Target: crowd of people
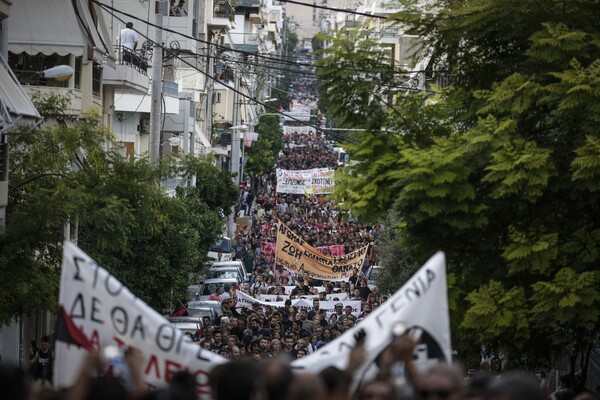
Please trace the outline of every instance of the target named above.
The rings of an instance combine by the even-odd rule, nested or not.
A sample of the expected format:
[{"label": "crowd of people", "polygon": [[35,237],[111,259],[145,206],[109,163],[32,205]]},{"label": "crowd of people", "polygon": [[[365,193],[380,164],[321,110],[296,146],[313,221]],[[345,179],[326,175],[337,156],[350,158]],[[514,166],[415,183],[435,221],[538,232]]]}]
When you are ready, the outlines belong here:
[{"label": "crowd of people", "polygon": [[[459,366],[440,364],[423,373],[417,371],[413,356],[417,344],[408,334],[392,342],[377,358],[378,372],[366,380],[356,381],[354,374],[365,359],[364,330],[355,335],[355,347],[349,351],[347,366],[344,370],[331,366],[319,371],[293,372],[289,362],[309,356],[356,326],[387,301],[387,296],[368,283],[365,273],[370,266],[378,264],[377,242],[382,226],[360,224],[349,215],[339,211],[334,201],[325,195],[277,193],[275,170],[265,177],[259,190],[243,189],[240,198],[240,215],[246,215],[250,223],[241,225],[234,239],[234,259],[241,260],[251,279],[238,287],[232,286],[212,295],[210,299],[221,302],[221,312],[215,319],[203,316],[201,328],[188,336],[205,350],[213,352],[231,360],[214,367],[209,376],[210,392],[205,397],[220,400],[396,400],[464,399],[507,400],[600,400],[598,392],[576,391],[565,376],[557,390],[549,389],[542,370],[537,374],[494,374],[483,363],[480,371],[463,371]],[[126,358],[130,371],[129,382],[95,373],[103,368],[99,352],[90,353],[73,388],[57,391],[50,388],[53,356],[45,337],[40,349],[32,349],[30,373],[14,368],[0,367],[1,398],[20,400],[29,399],[86,400],[105,399],[192,400],[198,397],[196,378],[186,371],[173,373],[168,387],[150,390],[144,383],[141,351],[130,351]],[[272,250],[279,224],[284,224],[315,248],[341,246],[344,255],[367,245],[368,250],[363,267],[355,269],[348,281],[330,282],[313,279],[309,274],[295,274],[275,264]],[[277,167],[287,169],[338,168],[337,159],[327,141],[316,134],[305,135],[291,132],[283,137],[284,145]],[[257,302],[250,306],[239,307],[240,293],[252,297],[273,295],[284,303],[282,308]],[[293,300],[307,298],[313,306],[308,309],[294,306]],[[322,310],[321,301],[336,301],[333,311]],[[353,301],[360,304],[358,312],[340,300]],[[180,307],[181,315],[185,315],[186,307]],[[304,89],[310,87],[310,82],[304,82]],[[32,379],[38,386],[30,385]]]},{"label": "crowd of people", "polygon": [[[561,385],[555,391],[548,388],[542,370],[535,375],[527,373],[493,374],[484,367],[466,377],[463,370],[457,365],[437,364],[423,374],[414,366],[413,355],[417,343],[408,336],[389,345],[381,355],[378,362],[379,368],[375,375],[361,382],[356,381],[355,373],[365,360],[364,337],[360,333],[355,335],[356,346],[349,352],[346,369],[329,366],[320,371],[293,371],[289,363],[290,353],[284,344],[278,351],[278,356],[267,359],[256,357],[235,356],[230,362],[215,365],[208,377],[208,386],[203,392],[204,398],[222,400],[442,400],[599,400],[600,388],[595,391],[574,391],[567,376],[561,377]],[[21,369],[0,365],[0,376],[1,398],[16,400],[198,400],[198,381],[188,370],[174,371],[166,388],[150,389],[145,385],[143,375],[143,353],[139,350],[130,350],[125,357],[129,373],[126,380],[102,375],[103,361],[101,352],[91,352],[85,361],[73,386],[59,390],[31,385],[30,377]],[[401,364],[403,371],[399,376],[396,366]],[[32,365],[38,362],[35,355],[32,359]]]}]

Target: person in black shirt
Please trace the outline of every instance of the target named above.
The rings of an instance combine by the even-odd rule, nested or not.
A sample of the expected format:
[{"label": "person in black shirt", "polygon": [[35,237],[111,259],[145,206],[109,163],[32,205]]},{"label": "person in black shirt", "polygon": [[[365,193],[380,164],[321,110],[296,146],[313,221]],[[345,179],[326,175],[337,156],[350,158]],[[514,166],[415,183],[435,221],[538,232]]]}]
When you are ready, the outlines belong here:
[{"label": "person in black shirt", "polygon": [[303,277],[299,277],[298,280],[298,286],[297,286],[293,289],[296,289],[304,295],[308,295],[310,294],[310,290],[309,286],[306,286]]},{"label": "person in black shirt", "polygon": [[34,381],[39,383],[41,387],[52,387],[53,373],[54,355],[49,346],[49,336],[45,336],[41,338],[40,349],[30,358],[30,365]]}]

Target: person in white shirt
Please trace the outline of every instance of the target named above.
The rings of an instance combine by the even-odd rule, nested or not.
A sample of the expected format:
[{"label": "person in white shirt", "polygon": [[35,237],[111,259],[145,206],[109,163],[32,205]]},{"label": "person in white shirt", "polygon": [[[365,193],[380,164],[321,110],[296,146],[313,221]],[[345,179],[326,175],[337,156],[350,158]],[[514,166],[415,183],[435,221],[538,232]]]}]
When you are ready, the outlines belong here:
[{"label": "person in white shirt", "polygon": [[135,52],[137,48],[138,42],[138,37],[137,33],[133,29],[133,22],[128,22],[125,29],[122,29],[120,36],[121,46]]}]

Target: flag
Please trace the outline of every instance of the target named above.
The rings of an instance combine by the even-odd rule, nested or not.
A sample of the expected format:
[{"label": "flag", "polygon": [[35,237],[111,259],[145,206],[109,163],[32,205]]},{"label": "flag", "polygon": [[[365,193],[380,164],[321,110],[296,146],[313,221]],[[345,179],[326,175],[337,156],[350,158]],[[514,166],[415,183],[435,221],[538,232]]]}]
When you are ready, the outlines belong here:
[{"label": "flag", "polygon": [[66,343],[76,345],[88,351],[92,351],[94,346],[92,342],[85,334],[81,328],[77,327],[70,316],[66,311],[62,305],[61,305],[59,310],[56,331],[56,340]]}]

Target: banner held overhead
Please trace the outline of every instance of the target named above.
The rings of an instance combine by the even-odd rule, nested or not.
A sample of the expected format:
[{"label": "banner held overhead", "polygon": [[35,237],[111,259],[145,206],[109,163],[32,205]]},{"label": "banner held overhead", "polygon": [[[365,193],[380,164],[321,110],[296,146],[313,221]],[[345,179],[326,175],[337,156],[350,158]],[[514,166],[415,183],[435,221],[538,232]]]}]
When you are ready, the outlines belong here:
[{"label": "banner held overhead", "polygon": [[275,254],[275,263],[280,265],[289,270],[298,273],[307,274],[314,279],[334,281],[346,280],[351,277],[354,269],[360,269],[363,265],[368,249],[368,245],[345,255],[335,256],[325,255],[307,243],[296,234],[281,221],[279,221],[278,225],[276,249]]},{"label": "banner held overhead", "polygon": [[[97,264],[74,244],[67,241],[64,245],[59,302],[60,307],[66,311],[62,322],[67,324],[65,334],[57,335],[54,384],[58,389],[73,385],[79,374],[88,351],[83,347],[99,350],[106,346],[141,349],[144,358],[143,371],[145,382],[152,387],[166,386],[174,372],[181,369],[187,369],[195,376],[197,393],[201,398],[210,396],[208,377],[213,367],[228,360],[210,351],[204,350],[153,309],[136,297],[113,276]],[[73,339],[84,334],[85,338]]]}]

